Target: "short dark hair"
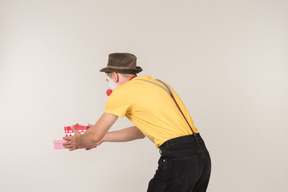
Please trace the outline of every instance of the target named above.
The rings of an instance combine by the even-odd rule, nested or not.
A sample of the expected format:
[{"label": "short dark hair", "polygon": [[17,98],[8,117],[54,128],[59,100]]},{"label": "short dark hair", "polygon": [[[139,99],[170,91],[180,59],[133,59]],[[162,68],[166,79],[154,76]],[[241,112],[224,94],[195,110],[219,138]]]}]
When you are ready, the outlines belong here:
[{"label": "short dark hair", "polygon": [[[127,77],[128,75],[134,75],[137,76],[137,74],[131,74],[130,72],[129,74],[126,73],[119,73],[120,74],[123,75],[124,77]],[[105,72],[108,76],[111,77],[111,75],[113,72]],[[118,73],[118,72],[117,72]]]}]

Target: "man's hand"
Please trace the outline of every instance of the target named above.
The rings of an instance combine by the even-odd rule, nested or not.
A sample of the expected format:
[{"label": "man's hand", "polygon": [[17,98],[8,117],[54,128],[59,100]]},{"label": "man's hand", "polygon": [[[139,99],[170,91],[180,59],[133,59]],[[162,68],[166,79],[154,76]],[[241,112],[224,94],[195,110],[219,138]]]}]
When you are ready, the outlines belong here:
[{"label": "man's hand", "polygon": [[71,125],[71,128],[75,134],[73,135],[75,136],[69,137],[63,137],[64,141],[65,140],[67,141],[62,145],[66,148],[69,148],[69,151],[72,151],[80,148],[81,146],[82,148],[82,144],[81,133],[79,131],[74,128],[74,124],[72,127]]}]

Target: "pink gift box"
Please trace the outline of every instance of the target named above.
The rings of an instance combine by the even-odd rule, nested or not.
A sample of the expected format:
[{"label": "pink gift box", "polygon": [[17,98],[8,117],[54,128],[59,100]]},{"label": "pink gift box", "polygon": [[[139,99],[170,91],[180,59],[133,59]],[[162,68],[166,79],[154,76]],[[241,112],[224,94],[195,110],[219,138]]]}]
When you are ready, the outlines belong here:
[{"label": "pink gift box", "polygon": [[[54,149],[69,149],[67,148],[66,148],[62,145],[67,141],[63,140],[55,140],[53,141],[54,145]],[[80,147],[83,149],[90,148],[96,148],[97,146],[97,144],[95,144],[93,145]]]}]

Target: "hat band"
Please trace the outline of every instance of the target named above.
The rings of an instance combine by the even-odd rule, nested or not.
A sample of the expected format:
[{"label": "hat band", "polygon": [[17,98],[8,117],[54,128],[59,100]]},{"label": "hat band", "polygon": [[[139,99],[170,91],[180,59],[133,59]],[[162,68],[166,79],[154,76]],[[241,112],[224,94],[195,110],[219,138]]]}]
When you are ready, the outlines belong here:
[{"label": "hat band", "polygon": [[136,69],[134,68],[122,66],[114,66],[108,65],[107,68],[116,69]]}]

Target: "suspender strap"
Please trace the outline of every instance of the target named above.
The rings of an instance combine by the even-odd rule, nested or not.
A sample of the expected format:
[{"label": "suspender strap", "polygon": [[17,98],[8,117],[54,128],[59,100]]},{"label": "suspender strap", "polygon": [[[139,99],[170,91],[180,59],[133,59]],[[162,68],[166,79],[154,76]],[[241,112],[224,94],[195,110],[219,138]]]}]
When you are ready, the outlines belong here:
[{"label": "suspender strap", "polygon": [[172,93],[171,89],[162,81],[158,79],[155,79],[165,85],[165,87],[169,90],[170,94],[170,95],[174,101],[175,103],[182,115],[189,126],[191,130],[193,135],[196,136],[196,134],[193,130],[188,121],[183,113],[181,109],[176,101],[176,100],[173,94]]},{"label": "suspender strap", "polygon": [[167,89],[166,89],[162,86],[158,84],[148,80],[142,79],[137,79],[135,80],[140,80],[144,81],[149,82],[158,86],[162,88],[171,96],[175,103],[182,115],[189,126],[195,139],[196,139],[196,142],[198,142],[196,138],[196,134],[193,130],[188,121],[183,113],[181,109],[176,101],[176,100],[173,94],[172,93],[171,89],[162,81],[158,79],[155,79],[158,81],[162,83]]}]

